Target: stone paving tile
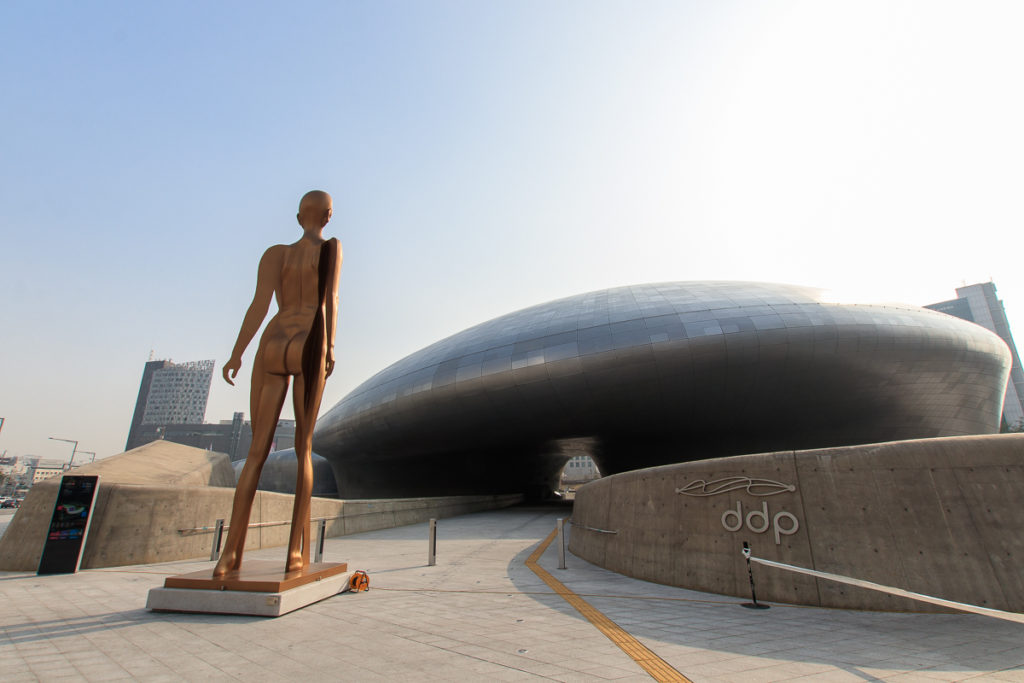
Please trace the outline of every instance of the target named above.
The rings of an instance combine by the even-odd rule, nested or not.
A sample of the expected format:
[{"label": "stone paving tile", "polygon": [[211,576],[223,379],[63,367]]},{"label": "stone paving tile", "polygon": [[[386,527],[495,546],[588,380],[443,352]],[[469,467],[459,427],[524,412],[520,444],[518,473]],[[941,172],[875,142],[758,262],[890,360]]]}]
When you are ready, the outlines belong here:
[{"label": "stone paving tile", "polygon": [[[24,573],[0,573],[0,675],[6,681],[68,678],[72,680],[210,680],[281,681],[331,679],[363,681],[650,680],[645,672],[524,566],[527,555],[567,510],[520,508],[439,521],[438,566],[426,567],[426,524],[328,540],[325,556],[371,572],[370,592],[336,596],[279,619],[150,613],[142,609],[148,588],[160,585],[164,576],[211,567],[203,561],[86,571],[73,576],[39,577]],[[775,605],[760,613],[737,606],[742,600],[651,584],[610,573],[569,555],[567,571],[557,570],[554,547],[541,558],[541,566],[694,681],[763,681],[968,680],[1024,681],[1024,627],[972,615],[866,613]],[[281,549],[252,552],[253,557],[284,558]]]},{"label": "stone paving tile", "polygon": [[[1016,668],[1009,670],[982,674],[978,677],[979,681],[981,678],[1005,681],[1013,681],[1019,683],[1024,681],[1024,668]],[[968,679],[972,681],[976,679]]]},{"label": "stone paving tile", "polygon": [[603,666],[586,669],[582,669],[579,673],[589,676],[593,680],[611,680],[618,681],[637,676],[635,669],[628,670],[615,667]]},{"label": "stone paving tile", "polygon": [[791,680],[801,683],[851,683],[856,682],[861,683],[866,680],[876,680],[872,678],[846,671],[838,670],[831,670],[825,672],[798,677]]}]

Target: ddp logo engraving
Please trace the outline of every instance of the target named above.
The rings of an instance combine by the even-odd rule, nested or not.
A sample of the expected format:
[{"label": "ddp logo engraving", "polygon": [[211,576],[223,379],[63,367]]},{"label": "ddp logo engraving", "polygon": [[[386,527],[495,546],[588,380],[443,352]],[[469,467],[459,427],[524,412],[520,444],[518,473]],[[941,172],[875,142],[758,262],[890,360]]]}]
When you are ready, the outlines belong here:
[{"label": "ddp logo engraving", "polygon": [[797,490],[795,486],[772,480],[737,476],[714,480],[710,482],[702,479],[696,480],[688,484],[684,487],[675,489],[677,494],[699,497],[707,497],[743,489],[748,493],[755,496],[769,496]]},{"label": "ddp logo engraving", "polygon": [[[771,517],[767,501],[762,501],[760,510],[754,509],[748,512],[745,516],[741,502],[737,502],[734,509],[726,509],[721,518],[723,527],[730,532],[737,532],[745,525],[750,532],[760,534],[772,529],[776,545],[781,544],[781,537],[792,535],[800,529],[799,520],[792,514],[786,511],[780,511]],[[694,497],[708,497],[743,490],[752,496],[765,497],[795,491],[797,486],[767,479],[733,476],[710,481],[699,479],[674,490],[678,494]]]},{"label": "ddp logo engraving", "polygon": [[[781,536],[787,536],[796,533],[799,529],[799,521],[794,515],[786,511],[778,511],[773,518],[770,514],[767,501],[761,503],[762,510],[753,509],[744,516],[741,502],[737,502],[735,509],[729,509],[724,512],[721,519],[723,527],[728,531],[733,532],[739,531],[745,523],[748,530],[758,534],[766,532],[769,528],[773,529],[775,542],[778,546],[781,542]],[[782,527],[782,522],[787,520],[786,528]]]}]

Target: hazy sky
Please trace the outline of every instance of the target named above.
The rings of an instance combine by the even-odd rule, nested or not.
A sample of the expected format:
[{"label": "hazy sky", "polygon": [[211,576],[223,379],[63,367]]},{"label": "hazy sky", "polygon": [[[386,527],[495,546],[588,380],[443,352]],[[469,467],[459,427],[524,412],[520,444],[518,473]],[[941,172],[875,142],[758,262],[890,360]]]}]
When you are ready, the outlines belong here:
[{"label": "hazy sky", "polygon": [[259,256],[268,245],[298,240],[297,201],[306,189],[323,188],[335,197],[335,217],[326,232],[344,243],[337,370],[325,389],[325,411],[363,380],[404,355],[483,320],[554,298],[622,284],[687,279],[763,280],[836,288],[850,301],[888,300],[922,304],[953,298],[956,285],[994,279],[1018,333],[1024,335],[1024,271],[1021,267],[1024,214],[1024,4],[1017,2],[830,2],[476,1],[66,3],[10,1],[0,5],[0,413],[0,452],[67,458],[71,447],[46,437],[69,437],[102,457],[122,451],[146,358],[218,361],[206,419],[215,422],[247,408],[252,346],[242,361],[246,380],[233,389],[218,378],[252,294]]}]

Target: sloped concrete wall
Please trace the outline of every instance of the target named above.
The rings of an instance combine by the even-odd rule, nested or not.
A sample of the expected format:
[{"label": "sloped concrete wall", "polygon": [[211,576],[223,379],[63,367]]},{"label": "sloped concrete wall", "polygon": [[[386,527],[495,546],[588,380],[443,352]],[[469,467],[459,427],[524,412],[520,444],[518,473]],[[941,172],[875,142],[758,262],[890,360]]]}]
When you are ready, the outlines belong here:
[{"label": "sloped concrete wall", "polygon": [[[144,530],[164,519],[171,521],[180,515],[167,512],[177,507],[186,515],[190,509],[203,510],[205,501],[227,496],[229,509],[234,485],[234,473],[227,455],[165,441],[154,442],[73,470],[74,475],[99,475],[100,481],[82,566],[90,566],[91,554],[98,551],[103,555],[111,554],[120,558],[149,557],[152,553],[141,550],[148,541]],[[33,486],[0,541],[0,570],[36,570],[59,489],[60,477],[52,477]],[[116,491],[129,491],[127,510],[114,509],[112,519],[121,514],[120,522],[109,529],[103,520],[112,501],[119,501],[124,497]],[[195,494],[196,491],[206,491],[205,495]],[[152,504],[146,504],[147,495]]]},{"label": "sloped concrete wall", "polygon": [[234,473],[228,455],[160,440],[139,447],[94,463],[74,468],[73,475],[99,475],[102,483],[106,481],[124,484],[146,485],[203,486],[235,487]]},{"label": "sloped concrete wall", "polygon": [[[216,519],[229,519],[234,489],[212,487],[144,486],[106,483],[101,485],[82,561],[82,568],[120,566],[209,557]],[[327,517],[326,536],[332,537],[423,522],[430,518],[442,518],[513,505],[521,501],[523,496],[480,496],[360,501],[312,498],[312,518]],[[34,571],[38,565],[57,491],[55,487],[33,488],[36,505],[22,507],[0,542],[0,571]],[[269,523],[273,525],[248,529],[246,549],[285,546],[288,540],[289,524],[276,524],[291,521],[293,495],[259,491],[255,495],[250,524]],[[45,510],[46,514],[22,515],[34,509]],[[310,539],[315,539],[315,524]]]},{"label": "sloped concrete wall", "polygon": [[[108,567],[209,557],[216,519],[229,520],[234,492],[234,472],[227,456],[173,443],[159,441],[75,470],[74,474],[100,474],[101,480],[82,560],[82,568]],[[512,505],[520,501],[522,496],[458,496],[454,497],[361,501],[312,498],[311,517],[328,517],[326,534],[335,536],[422,522],[432,517],[439,518]],[[60,477],[35,484],[0,540],[0,571],[34,571],[38,565],[58,492]],[[258,491],[254,499],[250,524],[272,524],[248,529],[245,548],[254,549],[287,545],[290,525],[277,522],[291,522],[293,495]]]},{"label": "sloped concrete wall", "polygon": [[[615,475],[580,487],[575,501],[570,550],[582,558],[612,570],[651,581],[734,596],[749,597],[749,583],[740,545],[747,540],[758,557],[861,579],[957,601],[1011,611],[1024,611],[1024,452],[1024,434],[1007,434],[929,439],[849,447],[731,457],[658,467]],[[758,599],[833,607],[888,610],[931,610],[927,604],[755,564]],[[746,484],[744,480],[766,480],[774,483]]]}]

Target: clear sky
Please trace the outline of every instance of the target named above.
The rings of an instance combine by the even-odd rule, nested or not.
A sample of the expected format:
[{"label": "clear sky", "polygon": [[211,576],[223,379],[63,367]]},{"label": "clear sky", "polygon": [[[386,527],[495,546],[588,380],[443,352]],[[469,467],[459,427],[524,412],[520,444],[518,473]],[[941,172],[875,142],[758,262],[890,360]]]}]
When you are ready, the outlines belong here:
[{"label": "clear sky", "polygon": [[512,310],[575,293],[631,283],[696,279],[762,280],[835,288],[851,301],[899,301],[922,304],[953,298],[956,285],[994,279],[1018,334],[1024,336],[1024,201],[1024,4],[1017,2],[763,2],[626,0],[278,2],[12,2],[0,4],[0,415],[0,452],[67,458],[71,446],[46,437],[70,438],[102,457],[122,451],[146,358],[218,361],[206,419],[215,422],[248,407],[249,348],[235,389],[218,379],[253,291],[258,257],[267,246],[300,237],[294,216],[301,193],[319,187],[335,197],[335,215],[326,232],[344,243],[337,370],[325,389],[324,411],[382,367],[438,339]]}]

